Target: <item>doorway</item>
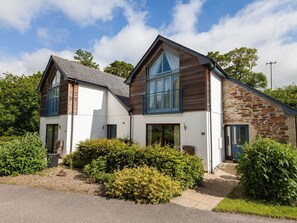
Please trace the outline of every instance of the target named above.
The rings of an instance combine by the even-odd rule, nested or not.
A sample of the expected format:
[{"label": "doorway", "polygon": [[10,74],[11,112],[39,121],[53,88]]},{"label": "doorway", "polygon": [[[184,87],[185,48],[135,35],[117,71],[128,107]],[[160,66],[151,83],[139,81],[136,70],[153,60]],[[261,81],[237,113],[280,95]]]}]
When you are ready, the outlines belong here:
[{"label": "doorway", "polygon": [[243,152],[243,145],[249,142],[248,127],[248,125],[229,125],[225,127],[225,140],[226,146],[225,144],[226,152],[226,159],[229,160],[238,160],[238,159]]}]

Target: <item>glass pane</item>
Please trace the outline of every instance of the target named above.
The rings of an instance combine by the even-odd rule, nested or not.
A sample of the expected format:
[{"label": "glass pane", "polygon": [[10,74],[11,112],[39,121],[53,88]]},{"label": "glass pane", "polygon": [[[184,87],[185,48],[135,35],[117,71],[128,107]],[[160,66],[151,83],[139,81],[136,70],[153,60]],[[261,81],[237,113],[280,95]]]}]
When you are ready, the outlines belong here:
[{"label": "glass pane", "polygon": [[240,139],[241,143],[240,141],[241,145],[244,145],[246,141],[246,128],[244,127],[240,127],[240,133],[241,141]]},{"label": "glass pane", "polygon": [[155,91],[155,81],[153,80],[149,82],[149,93],[154,93]]},{"label": "glass pane", "polygon": [[160,92],[163,91],[163,79],[160,79],[156,80],[156,92]]},{"label": "glass pane", "polygon": [[166,110],[170,109],[170,99],[171,91],[170,93],[171,87],[170,78],[166,78],[165,80],[164,78],[164,92],[165,90],[164,95],[164,109],[168,109]]},{"label": "glass pane", "polygon": [[179,89],[179,76],[174,76],[173,79],[173,89]]},{"label": "glass pane", "polygon": [[53,125],[47,125],[46,141],[47,148],[48,152],[54,152],[52,151],[53,145],[52,139],[53,137]]},{"label": "glass pane", "polygon": [[148,107],[151,112],[154,108],[154,97],[155,99],[154,94],[150,94],[148,98],[149,100]]},{"label": "glass pane", "polygon": [[167,145],[171,147],[178,146],[180,145],[179,139],[180,137],[180,130],[179,125],[165,124],[164,127],[164,137],[163,142],[164,140],[164,145]]},{"label": "glass pane", "polygon": [[155,143],[161,143],[162,141],[162,125],[148,125],[147,128],[147,144],[150,145],[151,145]]},{"label": "glass pane", "polygon": [[58,139],[58,125],[56,124],[48,124],[47,126],[46,137],[46,141],[47,151],[51,153],[55,152],[54,151],[55,145]]},{"label": "glass pane", "polygon": [[232,156],[231,147],[231,127],[229,126],[227,126],[226,131],[226,149],[227,147],[226,152],[226,156],[232,157],[230,156]]},{"label": "glass pane", "polygon": [[178,147],[180,146],[180,125],[174,125],[174,145]]},{"label": "glass pane", "polygon": [[162,93],[157,93],[156,96],[156,109],[162,109]]},{"label": "glass pane", "polygon": [[170,71],[171,69],[168,61],[165,53],[163,53],[163,72]]}]

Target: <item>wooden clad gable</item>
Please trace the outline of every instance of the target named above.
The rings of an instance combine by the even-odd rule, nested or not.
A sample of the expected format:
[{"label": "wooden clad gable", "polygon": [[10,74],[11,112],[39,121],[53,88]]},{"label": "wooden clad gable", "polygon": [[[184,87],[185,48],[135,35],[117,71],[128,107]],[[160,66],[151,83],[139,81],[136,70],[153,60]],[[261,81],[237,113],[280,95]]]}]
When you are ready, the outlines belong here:
[{"label": "wooden clad gable", "polygon": [[[60,71],[61,75],[60,80],[59,90],[60,98],[60,111],[59,115],[62,115],[71,114],[72,110],[72,82],[68,81],[65,77],[63,73],[63,72]],[[47,102],[48,98],[48,92],[50,85],[51,82],[55,76],[57,71],[57,68],[53,62],[52,61],[48,69],[47,69],[46,78],[44,81],[43,86],[41,93],[40,114],[41,117],[45,117],[47,116],[46,111]],[[76,83],[74,87],[74,114],[77,114],[78,92],[78,83]]]},{"label": "wooden clad gable", "polygon": [[209,75],[208,68],[199,64],[198,58],[194,56],[189,53],[184,51],[177,47],[172,46],[165,43],[159,43],[155,47],[146,58],[143,63],[138,72],[136,73],[131,82],[129,92],[130,90],[130,103],[131,109],[133,114],[143,114],[143,97],[146,92],[146,87],[147,71],[149,67],[161,53],[164,50],[168,51],[178,56],[180,61],[179,79],[180,83],[180,87],[183,91],[183,112],[192,111],[198,111],[209,110]]}]

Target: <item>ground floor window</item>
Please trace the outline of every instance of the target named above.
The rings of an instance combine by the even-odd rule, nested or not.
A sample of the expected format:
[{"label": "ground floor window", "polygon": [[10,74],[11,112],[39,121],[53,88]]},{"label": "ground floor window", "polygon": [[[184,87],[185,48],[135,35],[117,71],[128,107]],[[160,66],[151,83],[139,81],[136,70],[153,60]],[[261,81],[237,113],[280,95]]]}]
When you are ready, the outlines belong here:
[{"label": "ground floor window", "polygon": [[118,137],[117,136],[117,125],[113,124],[109,125],[107,125],[107,138],[109,139]]},{"label": "ground floor window", "polygon": [[180,145],[180,125],[178,124],[147,124],[146,135],[147,141],[147,145],[151,145],[155,143],[160,143],[163,147],[164,145],[168,145],[171,147],[177,146],[178,148]]},{"label": "ground floor window", "polygon": [[53,153],[54,151],[55,145],[58,139],[58,124],[47,124],[46,127],[46,144],[47,150],[49,153]]}]

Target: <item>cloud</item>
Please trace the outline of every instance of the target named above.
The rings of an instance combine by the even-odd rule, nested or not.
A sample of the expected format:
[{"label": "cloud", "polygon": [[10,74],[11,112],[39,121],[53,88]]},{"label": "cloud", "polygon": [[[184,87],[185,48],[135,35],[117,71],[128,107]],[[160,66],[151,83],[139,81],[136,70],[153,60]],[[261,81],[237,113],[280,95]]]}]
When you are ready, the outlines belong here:
[{"label": "cloud", "polygon": [[205,54],[210,51],[219,51],[223,53],[227,52],[235,48],[244,46],[248,47],[257,48],[259,57],[258,64],[255,71],[260,71],[269,76],[269,68],[265,62],[278,61],[273,68],[274,78],[273,85],[286,85],[291,83],[296,80],[297,47],[296,41],[297,37],[296,33],[297,25],[297,2],[293,0],[275,1],[269,1],[261,0],[250,4],[233,16],[227,16],[221,19],[217,24],[213,25],[209,31],[201,33],[183,31],[177,32],[166,36],[197,51]]},{"label": "cloud", "polygon": [[55,55],[68,59],[73,59],[73,52],[68,51],[64,51],[56,52],[46,48],[43,48],[31,53],[26,52],[22,52],[18,57],[0,57],[0,76],[3,76],[3,73],[12,73],[18,75],[24,74],[26,75],[30,75],[39,71],[44,71],[46,67],[48,61],[50,57],[50,55]]},{"label": "cloud", "polygon": [[44,2],[39,0],[28,0],[24,1],[14,0],[2,0],[1,2],[0,13],[0,27],[11,28],[17,29],[21,32],[25,32],[30,26],[31,21],[40,11],[43,8]]},{"label": "cloud", "polygon": [[133,2],[133,3],[127,0],[74,0],[76,1],[70,0],[28,0],[24,1],[14,0],[2,0],[0,10],[0,27],[13,28],[23,32],[27,31],[30,27],[31,22],[36,16],[49,11],[53,10],[57,10],[63,13],[67,17],[74,21],[80,25],[85,26],[93,24],[97,21],[102,21],[104,22],[112,20],[116,9],[125,9],[126,11],[131,7],[135,6],[142,7],[142,1]]},{"label": "cloud", "polygon": [[[72,16],[71,7],[73,7],[73,13],[80,7],[84,8],[78,15],[76,21],[82,24],[88,24],[93,22],[97,19],[104,21],[112,19],[115,14],[115,10],[118,6],[127,20],[127,24],[115,36],[104,36],[97,39],[90,50],[93,54],[96,62],[100,64],[101,69],[115,60],[123,60],[135,65],[141,58],[158,34],[161,34],[201,53],[205,54],[210,51],[219,51],[224,53],[237,47],[245,46],[257,48],[259,57],[258,64],[255,70],[263,72],[269,77],[269,67],[265,62],[278,61],[273,67],[273,85],[286,85],[297,81],[296,75],[297,53],[297,2],[294,0],[285,0],[281,1],[273,0],[269,1],[263,0],[254,1],[238,12],[233,16],[226,16],[222,18],[207,31],[199,33],[196,29],[200,12],[203,8],[204,1],[200,0],[193,0],[186,3],[178,1],[172,11],[172,21],[167,25],[160,27],[152,27],[147,25],[146,18],[149,12],[146,12],[143,3],[140,7],[133,2],[129,1],[112,0],[102,6],[106,11],[96,14],[98,12],[92,12],[90,5],[94,4],[94,8],[99,7],[95,1],[89,0],[83,1],[85,6],[81,6],[82,1],[78,1],[74,4],[66,4],[64,1],[48,0],[56,9],[61,10],[70,17],[75,20]],[[29,74],[44,69],[50,54],[54,53],[58,55],[72,58],[73,54],[68,51],[54,52],[46,48],[29,53],[22,53],[18,57],[10,58],[0,58],[0,73],[6,69],[16,73],[21,71]],[[46,34],[50,31],[41,29],[39,34],[40,38],[46,40]],[[85,15],[90,12],[89,20]]]},{"label": "cloud", "polygon": [[173,10],[173,19],[172,23],[168,26],[166,32],[169,33],[180,33],[178,32],[186,33],[184,32],[191,33],[195,33],[196,31],[196,25],[198,20],[198,16],[201,11],[204,0],[191,0],[187,3],[177,2],[177,3]]}]

